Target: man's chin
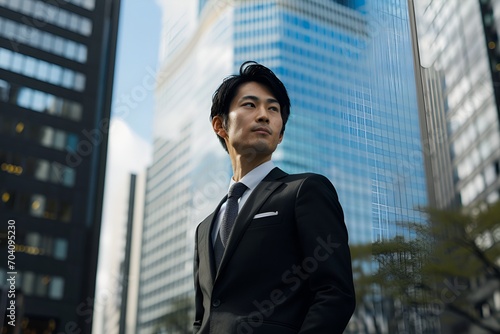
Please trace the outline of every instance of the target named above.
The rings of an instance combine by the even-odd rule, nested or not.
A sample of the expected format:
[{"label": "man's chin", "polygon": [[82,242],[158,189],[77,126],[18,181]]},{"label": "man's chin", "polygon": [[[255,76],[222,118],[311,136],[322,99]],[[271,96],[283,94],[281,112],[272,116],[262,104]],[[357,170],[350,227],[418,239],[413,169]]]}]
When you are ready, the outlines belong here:
[{"label": "man's chin", "polygon": [[241,155],[245,156],[247,162],[251,162],[254,159],[259,158],[259,159],[263,156],[273,155],[271,154],[274,152],[275,148],[274,148],[266,142],[257,142],[252,145],[245,146],[243,149],[243,147],[239,150],[238,150]]}]

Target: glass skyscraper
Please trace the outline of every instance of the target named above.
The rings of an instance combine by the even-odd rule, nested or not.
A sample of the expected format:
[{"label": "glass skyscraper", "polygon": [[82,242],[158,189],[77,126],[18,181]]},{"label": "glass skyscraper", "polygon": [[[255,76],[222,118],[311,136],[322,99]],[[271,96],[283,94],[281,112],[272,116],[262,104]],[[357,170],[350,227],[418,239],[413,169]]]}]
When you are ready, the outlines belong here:
[{"label": "glass skyscraper", "polygon": [[[15,276],[17,310],[15,328],[7,324],[8,318],[2,319],[2,333],[58,333],[67,332],[90,333],[92,320],[106,157],[119,8],[120,0],[57,0],[51,1],[29,0],[0,0],[0,251],[2,258],[0,265],[0,285],[2,289],[0,312],[3,317],[6,306],[14,299],[6,295],[7,278]],[[15,266],[7,263],[7,237],[12,235],[7,223],[9,219],[15,221]]]},{"label": "glass skyscraper", "polygon": [[[434,185],[431,194],[434,204],[441,208],[455,207],[465,211],[481,209],[500,200],[500,44],[498,38],[500,30],[500,2],[491,0],[425,0],[413,1],[417,23],[423,93],[422,99],[425,115],[431,131],[428,136],[430,168],[429,174]],[[468,301],[471,309],[485,324],[498,331],[500,327],[497,320],[500,313],[500,290],[486,272],[470,281]],[[468,334],[482,332],[479,326],[471,325],[451,314],[445,314],[447,321],[443,321],[443,332],[455,332],[455,328],[466,328]],[[484,234],[491,237],[489,231]]]},{"label": "glass skyscraper", "polygon": [[351,244],[368,243],[410,233],[399,222],[422,220],[415,207],[427,205],[427,201],[407,1],[256,0],[252,1],[196,1],[196,5],[186,3],[183,9],[169,15],[167,4],[164,48],[157,92],[158,101],[155,117],[155,150],[153,164],[148,174],[142,254],[138,317],[138,333],[147,333],[161,325],[161,317],[173,311],[174,301],[192,298],[193,290],[192,274],[193,236],[196,225],[214,209],[226,192],[231,172],[229,160],[212,130],[208,119],[212,94],[225,76],[237,72],[243,61],[254,60],[271,68],[285,84],[291,97],[292,107],[283,142],[273,156],[275,163],[289,173],[311,171],[326,175],[336,187],[345,213]]},{"label": "glass skyscraper", "polygon": [[[495,97],[500,89],[498,77],[500,69],[500,57],[497,28],[500,24],[500,3],[496,1],[465,0],[461,1],[426,0],[414,1],[417,22],[421,63],[424,68],[423,82],[425,87],[424,99],[428,106],[426,110],[430,119],[445,118],[445,129],[432,136],[429,142],[439,146],[446,143],[448,152],[445,156],[451,166],[443,169],[434,168],[435,182],[440,186],[451,177],[453,181],[453,194],[436,195],[440,206],[467,206],[472,207],[483,202],[493,203],[499,199],[500,191],[500,127],[498,102]],[[492,40],[492,34],[496,35],[496,42]],[[485,35],[488,30],[491,36]]]}]

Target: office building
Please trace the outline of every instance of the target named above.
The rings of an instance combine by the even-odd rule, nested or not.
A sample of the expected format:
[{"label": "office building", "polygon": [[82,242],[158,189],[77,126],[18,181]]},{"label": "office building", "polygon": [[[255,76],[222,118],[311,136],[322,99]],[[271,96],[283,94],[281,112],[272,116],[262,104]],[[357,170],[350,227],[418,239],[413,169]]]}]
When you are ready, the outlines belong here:
[{"label": "office building", "polygon": [[499,173],[500,151],[500,135],[498,97],[499,92],[500,50],[497,34],[500,23],[500,3],[493,1],[478,1],[474,0],[458,1],[427,1],[414,1],[417,21],[420,55],[423,71],[425,102],[429,104],[426,109],[430,119],[445,117],[446,129],[429,142],[448,145],[447,159],[451,161],[451,167],[441,171],[448,175],[434,178],[436,182],[447,181],[451,170],[453,182],[453,193],[450,198],[443,200],[443,195],[437,195],[441,206],[459,206],[472,207],[482,202],[494,202],[499,199],[500,183]]},{"label": "office building", "polygon": [[[24,296],[24,316],[16,319],[17,326],[22,326],[23,333],[54,333],[69,332],[90,333],[99,241],[108,131],[112,90],[118,17],[120,0],[68,0],[41,1],[37,0],[2,0],[0,6],[0,218],[3,223],[12,218],[16,223],[16,242],[15,255],[16,287]],[[13,268],[6,268],[6,260],[0,264],[0,281],[3,286],[6,281],[6,272],[12,272]],[[7,225],[2,223],[2,238],[6,237]],[[6,255],[6,247],[2,246],[1,253]]]},{"label": "office building", "polygon": [[[149,333],[159,326],[169,327],[162,317],[179,311],[179,319],[189,318],[189,302],[193,295],[192,266],[194,229],[201,220],[213,210],[226,192],[231,172],[230,162],[212,130],[208,119],[212,94],[225,76],[237,72],[241,63],[247,60],[255,60],[269,67],[282,79],[290,94],[292,107],[283,142],[275,153],[274,162],[289,173],[308,171],[321,173],[330,178],[337,189],[344,210],[352,244],[368,243],[410,233],[397,222],[422,220],[415,207],[427,205],[427,199],[413,64],[413,55],[407,5],[406,1],[391,1],[270,0],[266,1],[188,1],[180,8],[171,1],[165,3],[164,29],[155,118],[155,143],[153,164],[149,171],[147,181],[137,333]],[[413,326],[409,315],[400,326]],[[360,323],[366,320],[360,317],[352,321]],[[185,301],[185,309],[175,307]]]},{"label": "office building", "polygon": [[[488,0],[466,0],[462,1],[424,0],[414,2],[421,67],[423,109],[430,130],[427,142],[429,146],[427,164],[433,187],[430,195],[433,205],[440,208],[456,207],[465,210],[483,209],[487,204],[498,202],[500,195],[500,47],[498,39],[500,24],[500,2]],[[496,331],[500,330],[497,319],[500,312],[500,290],[496,281],[486,272],[480,277],[471,279],[468,298],[471,313],[477,315],[483,324]],[[447,321],[443,321],[443,332],[484,333],[478,326],[471,325],[469,321],[446,314]]]}]

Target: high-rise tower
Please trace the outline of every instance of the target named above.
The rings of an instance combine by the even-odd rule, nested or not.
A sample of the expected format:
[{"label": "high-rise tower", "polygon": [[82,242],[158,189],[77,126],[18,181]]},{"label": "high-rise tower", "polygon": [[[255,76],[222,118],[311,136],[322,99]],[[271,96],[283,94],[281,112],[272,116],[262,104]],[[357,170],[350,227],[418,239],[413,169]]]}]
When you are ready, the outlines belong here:
[{"label": "high-rise tower", "polygon": [[433,171],[436,187],[451,187],[442,184],[452,179],[452,193],[436,194],[436,200],[441,207],[454,206],[472,206],[485,202],[496,202],[500,196],[500,129],[498,96],[500,96],[500,49],[498,42],[500,3],[496,1],[482,0],[449,1],[435,0],[414,1],[421,61],[424,68],[424,100],[427,105],[426,112],[430,120],[443,119],[441,130],[430,137],[429,142],[436,147],[447,145],[445,168],[435,167]]},{"label": "high-rise tower", "polygon": [[[170,326],[162,317],[179,309],[180,303],[191,298],[193,291],[192,273],[193,233],[197,224],[213,210],[226,192],[231,172],[229,160],[212,130],[208,119],[212,94],[225,76],[237,72],[243,61],[254,60],[271,68],[285,84],[291,97],[292,107],[283,142],[273,156],[276,164],[288,172],[312,171],[321,173],[330,178],[337,189],[345,212],[351,243],[368,243],[408,232],[397,222],[422,220],[414,209],[427,203],[414,75],[412,46],[406,1],[379,2],[314,0],[202,1],[187,2],[174,8],[174,1],[166,1],[164,34],[155,118],[155,143],[153,164],[148,173],[142,253],[141,278],[138,317],[138,333],[145,334],[156,328]],[[179,315],[190,317],[181,306]]]},{"label": "high-rise tower", "polygon": [[[0,6],[0,212],[2,240],[1,246],[0,285],[6,284],[6,273],[15,271],[16,288],[24,297],[24,318],[20,314],[15,323],[26,332],[46,333],[75,332],[90,333],[96,273],[108,131],[120,0],[68,0],[41,1],[37,0],[2,0]],[[10,218],[15,222],[15,266],[7,268],[6,253],[7,222]]]}]

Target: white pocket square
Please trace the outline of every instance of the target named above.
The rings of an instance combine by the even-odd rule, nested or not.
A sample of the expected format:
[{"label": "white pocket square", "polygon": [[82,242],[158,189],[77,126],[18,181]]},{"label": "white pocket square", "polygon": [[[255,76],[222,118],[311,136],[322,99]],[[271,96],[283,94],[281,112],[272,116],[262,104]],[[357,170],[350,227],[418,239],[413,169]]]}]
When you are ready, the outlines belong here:
[{"label": "white pocket square", "polygon": [[278,215],[278,211],[274,211],[276,212],[265,212],[257,214],[254,217],[254,219],[263,218],[263,217],[276,216]]}]

